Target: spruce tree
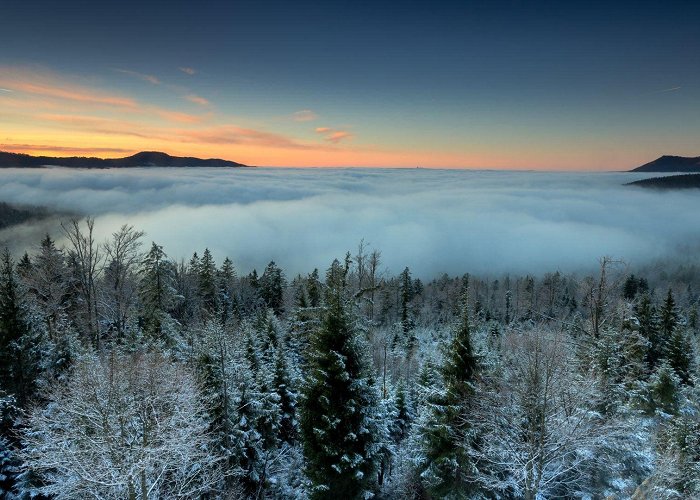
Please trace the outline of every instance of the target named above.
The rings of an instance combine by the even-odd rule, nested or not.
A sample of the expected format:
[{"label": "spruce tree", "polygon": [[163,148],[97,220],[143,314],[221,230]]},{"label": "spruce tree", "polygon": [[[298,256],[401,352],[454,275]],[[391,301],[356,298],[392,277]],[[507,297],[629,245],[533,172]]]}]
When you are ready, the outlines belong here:
[{"label": "spruce tree", "polygon": [[234,266],[230,258],[226,257],[223,262],[221,269],[218,271],[217,276],[218,301],[220,310],[220,320],[223,325],[226,325],[232,317],[238,317],[239,315],[237,298],[235,294],[235,281],[236,275]]},{"label": "spruce tree", "polygon": [[6,248],[1,257],[0,268],[0,391],[4,391],[15,396],[20,406],[24,405],[32,394],[36,375],[37,354],[26,315],[26,309],[20,295],[20,285],[15,275],[14,264],[9,252]]},{"label": "spruce tree", "polygon": [[378,432],[375,417],[377,409],[376,392],[366,374],[365,365],[353,324],[345,305],[347,268],[335,260],[327,273],[326,307],[322,324],[311,340],[308,378],[304,392],[301,420],[304,453],[306,458],[306,474],[311,483],[311,499],[353,499],[365,497],[373,487],[379,448],[377,441]]},{"label": "spruce tree", "polygon": [[142,263],[141,276],[139,288],[139,297],[142,305],[140,322],[144,333],[157,340],[162,337],[164,324],[171,319],[168,312],[173,306],[175,301],[175,267],[168,259],[162,247],[153,242],[150,250],[146,255]]},{"label": "spruce tree", "polygon": [[218,298],[216,280],[216,276],[217,272],[214,260],[208,247],[204,252],[199,264],[198,275],[198,291],[201,303],[208,316],[212,314],[217,310],[218,304]]},{"label": "spruce tree", "polygon": [[660,325],[662,341],[667,342],[671,337],[675,329],[679,323],[679,317],[672,291],[669,287],[666,298],[660,312]]},{"label": "spruce tree", "polygon": [[683,328],[677,327],[672,330],[671,336],[666,343],[666,359],[675,372],[684,384],[689,384],[692,376],[692,366],[694,355],[693,343],[691,342]]},{"label": "spruce tree", "polygon": [[267,306],[275,311],[278,315],[283,312],[284,304],[284,290],[286,285],[286,281],[282,270],[272,260],[265,269],[260,279],[260,293]]},{"label": "spruce tree", "polygon": [[421,476],[431,496],[437,498],[471,498],[475,493],[474,479],[477,471],[468,451],[473,443],[473,431],[469,425],[471,408],[474,401],[476,377],[479,366],[477,358],[473,351],[469,321],[467,293],[463,293],[461,314],[453,339],[444,354],[444,360],[440,370],[444,385],[442,390],[437,391],[428,399],[429,417],[421,432],[425,457]]},{"label": "spruce tree", "polygon": [[647,368],[648,372],[653,372],[657,366],[663,354],[664,345],[660,333],[659,323],[657,311],[648,294],[644,294],[635,308],[635,311],[639,325],[639,334],[648,342],[648,346],[646,358]]},{"label": "spruce tree", "polygon": [[677,415],[680,405],[680,379],[676,374],[671,366],[664,360],[660,363],[658,368],[652,375],[649,380],[648,386],[649,390],[649,397],[647,410],[651,412],[658,410],[670,415]]}]

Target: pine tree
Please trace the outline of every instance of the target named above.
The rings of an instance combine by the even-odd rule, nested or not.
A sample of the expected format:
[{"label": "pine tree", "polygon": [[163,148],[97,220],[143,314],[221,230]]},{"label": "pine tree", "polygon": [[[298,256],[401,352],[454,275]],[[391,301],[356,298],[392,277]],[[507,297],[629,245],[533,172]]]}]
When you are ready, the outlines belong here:
[{"label": "pine tree", "polygon": [[218,300],[221,313],[220,320],[223,325],[227,324],[231,318],[239,318],[240,312],[238,306],[238,301],[235,292],[235,285],[236,273],[232,261],[227,256],[224,260],[221,268],[217,274]]},{"label": "pine tree", "polygon": [[656,371],[652,375],[649,380],[648,386],[649,390],[648,410],[651,412],[658,410],[670,415],[675,415],[679,412],[680,398],[680,379],[676,374],[671,366],[664,360],[660,364]]},{"label": "pine tree", "polygon": [[315,334],[312,340],[307,382],[304,393],[301,421],[304,451],[307,463],[306,472],[312,486],[311,497],[318,499],[345,498],[349,499],[362,498],[373,488],[379,449],[377,441],[378,429],[372,415],[376,413],[376,392],[366,374],[366,368],[354,329],[345,304],[347,269],[335,259],[327,274],[326,308],[322,326]]},{"label": "pine tree", "polygon": [[409,331],[413,329],[414,324],[410,308],[410,303],[413,298],[413,285],[409,268],[407,266],[400,276],[400,293],[401,301],[400,305],[401,309],[401,324],[404,335],[408,335]]},{"label": "pine tree", "polygon": [[260,279],[260,293],[267,306],[275,311],[278,315],[282,313],[284,308],[284,290],[286,285],[286,281],[282,270],[272,260],[265,269]]},{"label": "pine tree", "polygon": [[667,342],[671,337],[675,329],[679,323],[679,317],[672,291],[669,287],[666,298],[660,312],[660,326],[662,342]]},{"label": "pine tree", "polygon": [[4,390],[16,397],[19,404],[23,406],[32,394],[38,361],[36,347],[26,316],[26,309],[21,298],[20,285],[15,275],[14,264],[9,252],[6,248],[1,257],[0,268],[0,390]]},{"label": "pine tree", "polygon": [[10,500],[18,497],[13,492],[17,485],[18,477],[21,471],[21,463],[15,454],[8,441],[0,435],[0,498]]},{"label": "pine tree", "polygon": [[164,330],[163,325],[170,320],[169,311],[175,304],[175,266],[169,261],[162,247],[153,242],[150,250],[146,255],[142,263],[141,276],[139,291],[139,295],[141,303],[141,322],[144,333],[156,339],[161,339]]},{"label": "pine tree", "polygon": [[272,374],[261,367],[257,352],[257,343],[252,329],[247,327],[243,349],[234,360],[231,403],[233,407],[233,423],[231,432],[232,460],[237,469],[236,473],[247,495],[256,498],[260,498],[269,485],[269,469],[273,464],[271,459],[276,453],[280,428],[280,413],[279,398],[276,392],[272,390],[270,381]]},{"label": "pine tree", "polygon": [[431,415],[422,430],[422,435],[425,458],[421,475],[430,494],[437,498],[468,498],[475,493],[473,484],[476,471],[475,466],[469,455],[469,449],[472,444],[472,430],[469,425],[470,410],[475,394],[476,375],[479,367],[477,358],[473,351],[469,321],[467,293],[463,293],[460,319],[452,341],[444,354],[444,361],[440,370],[444,385],[443,390],[438,391],[427,401]]},{"label": "pine tree", "polygon": [[199,264],[198,270],[198,292],[202,306],[207,314],[211,315],[217,310],[218,304],[217,300],[218,296],[216,282],[216,278],[217,270],[211,253],[207,247],[204,252]]},{"label": "pine tree", "polygon": [[279,431],[279,439],[283,442],[290,444],[294,443],[297,437],[298,431],[297,406],[298,393],[294,383],[286,353],[285,345],[276,349],[273,385],[279,399],[280,416]]},{"label": "pine tree", "polygon": [[23,266],[20,274],[24,279],[29,292],[45,320],[46,328],[49,339],[54,339],[57,325],[66,314],[69,304],[70,297],[69,290],[69,273],[65,263],[65,257],[62,251],[57,248],[51,237],[47,234],[41,243],[39,253],[30,266]]},{"label": "pine tree", "polygon": [[672,332],[666,344],[666,359],[675,372],[681,380],[683,384],[690,384],[692,373],[692,366],[694,355],[693,343],[691,342],[683,328],[675,327]]},{"label": "pine tree", "polygon": [[308,276],[307,281],[307,293],[309,301],[309,307],[319,307],[321,304],[321,285],[319,279],[319,274],[318,269],[314,269],[312,273]]},{"label": "pine tree", "polygon": [[663,350],[664,346],[660,332],[658,316],[656,309],[651,300],[648,294],[644,294],[635,308],[635,311],[639,325],[639,333],[648,343],[647,357],[646,358],[648,372],[653,372],[657,366],[663,354]]}]

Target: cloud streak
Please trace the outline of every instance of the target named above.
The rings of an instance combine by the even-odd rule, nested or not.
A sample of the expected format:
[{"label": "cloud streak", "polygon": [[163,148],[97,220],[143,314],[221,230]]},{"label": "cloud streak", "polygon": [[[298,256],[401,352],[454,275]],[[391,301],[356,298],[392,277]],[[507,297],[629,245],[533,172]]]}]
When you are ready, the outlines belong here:
[{"label": "cloud streak", "polygon": [[304,110],[298,111],[292,114],[292,119],[297,122],[307,122],[312,121],[318,119],[318,115],[311,110],[306,109]]},{"label": "cloud streak", "polygon": [[191,76],[195,74],[196,73],[195,69],[194,69],[190,67],[179,67],[178,69],[182,72],[186,74]]},{"label": "cloud streak", "polygon": [[353,136],[350,132],[343,130],[335,129],[328,127],[315,127],[315,132],[324,136],[324,140],[332,143],[337,144],[346,139],[352,138]]},{"label": "cloud streak", "polygon": [[84,155],[82,154],[109,153],[133,153],[134,150],[122,148],[100,147],[92,147],[88,148],[64,146],[56,146],[41,144],[0,144],[0,150],[12,152],[34,152],[38,151],[67,153]]},{"label": "cloud streak", "polygon": [[136,78],[150,83],[154,85],[160,85],[161,81],[156,77],[152,75],[140,73],[135,71],[115,68],[114,71],[131,76]]},{"label": "cloud streak", "polygon": [[208,100],[202,97],[195,94],[191,94],[184,96],[185,99],[193,103],[203,106],[207,106],[211,103]]},{"label": "cloud streak", "polygon": [[636,264],[672,254],[685,244],[688,254],[697,253],[700,243],[696,230],[697,194],[684,192],[661,193],[621,185],[648,175],[621,173],[592,174],[479,171],[308,169],[261,169],[227,170],[205,169],[146,169],[83,171],[60,169],[28,170],[0,169],[0,201],[45,204],[49,200],[57,209],[95,214],[100,235],[106,237],[126,222],[146,231],[148,239],[163,244],[172,258],[185,258],[207,245],[219,260],[229,255],[243,273],[262,268],[273,259],[291,274],[325,267],[334,259],[355,248],[361,238],[382,251],[385,267],[396,273],[408,265],[417,276],[430,279],[442,272],[492,274],[500,273],[593,270],[599,257],[606,254]]}]

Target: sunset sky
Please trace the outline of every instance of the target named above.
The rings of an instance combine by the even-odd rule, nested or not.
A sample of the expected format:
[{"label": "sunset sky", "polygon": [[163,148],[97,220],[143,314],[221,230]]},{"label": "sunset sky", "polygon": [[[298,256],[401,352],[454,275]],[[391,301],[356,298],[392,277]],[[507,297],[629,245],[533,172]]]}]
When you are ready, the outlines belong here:
[{"label": "sunset sky", "polygon": [[700,156],[700,3],[690,2],[500,2],[241,1],[155,2],[104,1],[4,0],[0,5],[0,150],[49,155],[119,157],[143,150],[158,150],[177,155],[219,157],[257,166],[374,166],[613,170],[631,168],[665,154]]}]

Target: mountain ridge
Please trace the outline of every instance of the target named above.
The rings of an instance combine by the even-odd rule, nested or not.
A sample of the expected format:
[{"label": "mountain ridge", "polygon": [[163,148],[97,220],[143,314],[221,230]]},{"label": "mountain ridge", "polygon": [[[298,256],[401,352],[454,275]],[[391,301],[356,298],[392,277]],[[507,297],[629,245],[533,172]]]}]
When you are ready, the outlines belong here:
[{"label": "mountain ridge", "polygon": [[214,167],[219,168],[250,167],[240,163],[216,158],[204,159],[193,157],[184,157],[172,156],[166,153],[155,151],[143,151],[130,156],[117,158],[79,157],[81,156],[65,157],[37,156],[25,154],[0,151],[0,168],[8,168],[15,167],[26,168],[50,166],[56,166],[72,168],[123,168],[146,167]]},{"label": "mountain ridge", "polygon": [[684,172],[688,173],[695,172],[700,172],[700,157],[686,157],[670,155],[664,155],[655,160],[640,166],[631,170],[631,172]]},{"label": "mountain ridge", "polygon": [[695,189],[700,189],[700,174],[696,173],[692,173],[690,174],[685,174],[657,177],[639,180],[628,183],[625,185],[632,186],[639,186],[645,188],[649,188],[661,190]]}]

